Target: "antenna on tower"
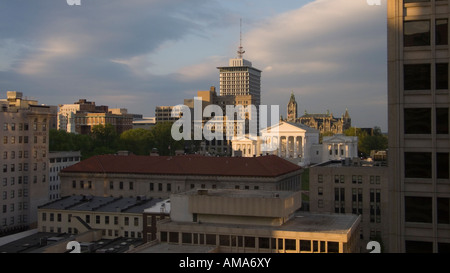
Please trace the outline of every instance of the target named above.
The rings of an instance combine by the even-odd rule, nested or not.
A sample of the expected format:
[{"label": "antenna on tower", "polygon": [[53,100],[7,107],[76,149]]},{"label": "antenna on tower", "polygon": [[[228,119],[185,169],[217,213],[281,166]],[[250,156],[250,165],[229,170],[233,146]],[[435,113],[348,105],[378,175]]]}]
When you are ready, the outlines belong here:
[{"label": "antenna on tower", "polygon": [[243,58],[243,54],[246,52],[243,50],[242,41],[242,17],[240,20],[240,44],[237,52],[238,54],[238,58],[241,59]]}]

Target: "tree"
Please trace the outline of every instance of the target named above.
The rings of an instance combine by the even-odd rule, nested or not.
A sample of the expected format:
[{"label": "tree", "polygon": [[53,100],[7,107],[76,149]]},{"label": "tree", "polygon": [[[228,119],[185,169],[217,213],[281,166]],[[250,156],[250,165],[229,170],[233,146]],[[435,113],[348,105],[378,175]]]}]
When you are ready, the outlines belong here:
[{"label": "tree", "polygon": [[156,126],[151,129],[151,133],[153,137],[154,143],[154,148],[157,148],[160,155],[174,155],[175,151],[176,150],[180,149],[184,150],[184,140],[176,141],[173,138],[171,134],[172,122],[164,122],[160,123],[157,123]]},{"label": "tree", "polygon": [[138,155],[149,155],[150,151],[154,147],[154,143],[153,135],[150,130],[143,129],[140,128],[128,130],[124,132],[120,135],[119,142],[119,148],[122,150],[126,150]]}]

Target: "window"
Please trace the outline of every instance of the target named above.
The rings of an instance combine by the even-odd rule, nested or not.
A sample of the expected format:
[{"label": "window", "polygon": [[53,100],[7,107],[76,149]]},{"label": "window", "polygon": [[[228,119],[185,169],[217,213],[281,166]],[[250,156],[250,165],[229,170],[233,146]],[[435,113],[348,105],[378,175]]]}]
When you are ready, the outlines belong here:
[{"label": "window", "polygon": [[406,240],[405,243],[405,253],[432,253],[433,251],[433,244],[432,242],[418,241],[412,241]]},{"label": "window", "polygon": [[123,190],[123,183],[121,180],[119,183],[119,189],[122,190]]},{"label": "window", "polygon": [[449,179],[449,153],[436,153],[436,172],[437,178],[442,179]]},{"label": "window", "polygon": [[134,183],[133,182],[129,182],[129,190],[133,190],[134,188]]},{"label": "window", "polygon": [[323,175],[318,175],[318,183],[323,183]]},{"label": "window", "polygon": [[438,45],[447,45],[448,43],[448,19],[437,19],[435,25],[435,44]]},{"label": "window", "polygon": [[318,195],[321,196],[323,195],[323,187],[318,187]]},{"label": "window", "polygon": [[448,108],[436,108],[436,134],[449,134],[449,113]]},{"label": "window", "polygon": [[437,220],[439,224],[450,224],[450,198],[437,198]]},{"label": "window", "polygon": [[448,89],[448,63],[437,63],[436,66],[436,72],[435,70],[436,76],[436,89]]},{"label": "window", "polygon": [[431,223],[432,221],[432,197],[425,197],[405,196],[405,221],[410,222]]},{"label": "window", "polygon": [[114,183],[115,182],[111,181],[110,180],[109,185],[110,190],[113,190],[114,188]]},{"label": "window", "polygon": [[404,134],[431,134],[431,108],[404,108]]},{"label": "window", "polygon": [[413,21],[404,21],[404,47],[421,46],[430,46],[430,20],[415,20]]},{"label": "window", "polygon": [[405,178],[431,178],[432,169],[431,165],[432,157],[431,153],[427,152],[405,152],[404,156],[405,166]]},{"label": "window", "polygon": [[431,64],[405,64],[404,67],[404,90],[431,90]]}]

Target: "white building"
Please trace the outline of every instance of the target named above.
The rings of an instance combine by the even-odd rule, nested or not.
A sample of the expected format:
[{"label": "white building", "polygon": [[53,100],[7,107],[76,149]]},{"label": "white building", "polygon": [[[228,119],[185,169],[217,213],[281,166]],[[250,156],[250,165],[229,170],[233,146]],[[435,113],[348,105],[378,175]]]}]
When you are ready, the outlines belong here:
[{"label": "white building", "polygon": [[341,134],[337,134],[332,136],[324,136],[322,142],[322,162],[333,160],[341,160],[347,158],[354,158],[358,157],[358,136],[346,136]]},{"label": "white building", "polygon": [[62,169],[80,162],[81,158],[80,151],[65,151],[61,152],[50,152],[49,155],[49,202],[61,198],[60,194],[61,184],[59,173]]},{"label": "white building", "polygon": [[[299,123],[293,123],[285,121],[281,121],[280,123],[264,129],[260,131],[260,135],[257,139],[252,138],[248,135],[240,139],[232,140],[232,156],[250,157],[270,154],[276,155],[301,165],[308,165],[314,163],[319,163],[331,160],[341,160],[347,158],[353,158],[358,156],[358,138],[352,136],[336,135],[329,137],[324,137],[322,145],[319,142],[319,131],[315,129]],[[262,145],[266,145],[267,149],[273,147],[272,151],[264,151]]]},{"label": "white building", "polygon": [[80,104],[66,104],[62,105],[59,105],[57,130],[63,130],[69,133],[75,133],[76,126],[75,125],[75,115],[79,110],[80,112]]}]

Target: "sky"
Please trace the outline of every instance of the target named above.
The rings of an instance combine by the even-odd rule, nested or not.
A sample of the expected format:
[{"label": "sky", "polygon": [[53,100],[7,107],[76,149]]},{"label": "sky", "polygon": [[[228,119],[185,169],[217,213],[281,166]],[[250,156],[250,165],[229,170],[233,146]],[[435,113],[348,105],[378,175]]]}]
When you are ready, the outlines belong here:
[{"label": "sky", "polygon": [[386,0],[382,0],[379,6],[368,5],[367,0],[160,0],[81,0],[81,6],[69,6],[65,0],[0,0],[0,98],[6,98],[6,91],[18,91],[47,105],[71,104],[83,98],[111,108],[127,108],[129,112],[152,117],[156,106],[182,104],[184,99],[195,97],[198,90],[207,90],[214,85],[219,92],[219,66],[228,66],[228,59],[236,57],[241,31],[245,58],[262,71],[262,105],[279,105],[280,115],[286,116],[286,107],[292,91],[295,95],[299,113],[325,113],[329,111],[338,118],[348,109],[354,127],[381,127],[382,131],[387,132],[387,39]]}]

